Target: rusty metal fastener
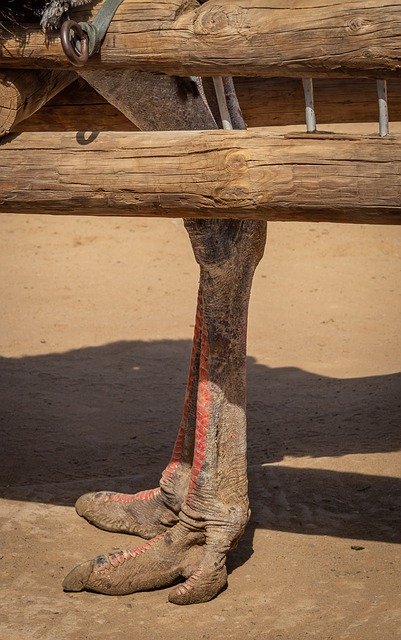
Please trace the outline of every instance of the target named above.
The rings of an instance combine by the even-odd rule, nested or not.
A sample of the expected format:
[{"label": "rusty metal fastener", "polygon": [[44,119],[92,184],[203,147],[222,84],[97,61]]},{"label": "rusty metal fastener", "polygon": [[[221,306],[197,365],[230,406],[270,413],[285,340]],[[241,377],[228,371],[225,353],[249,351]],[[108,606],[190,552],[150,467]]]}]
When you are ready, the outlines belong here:
[{"label": "rusty metal fastener", "polygon": [[[84,66],[91,56],[99,51],[104,38],[117,9],[124,0],[105,0],[99,11],[90,22],[82,22],[78,23],[74,21],[68,20],[63,23],[60,32],[62,47],[65,54],[72,64],[76,66]],[[71,38],[71,31],[73,33]]]},{"label": "rusty metal fastener", "polygon": [[[87,62],[89,58],[89,37],[87,32],[82,28],[80,24],[72,20],[67,20],[63,22],[60,31],[60,37],[63,50],[66,56],[74,66],[84,66]],[[73,32],[73,40],[71,37],[71,32]]]}]

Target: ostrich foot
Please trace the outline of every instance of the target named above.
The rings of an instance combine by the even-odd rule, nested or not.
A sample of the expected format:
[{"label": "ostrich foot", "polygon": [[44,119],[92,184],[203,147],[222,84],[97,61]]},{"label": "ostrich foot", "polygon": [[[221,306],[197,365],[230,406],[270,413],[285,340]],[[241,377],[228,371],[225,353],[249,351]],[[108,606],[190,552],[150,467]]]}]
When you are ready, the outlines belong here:
[{"label": "ostrich foot", "polygon": [[211,551],[203,533],[189,530],[179,523],[170,530],[157,536],[142,546],[99,556],[92,560],[78,565],[68,574],[63,583],[64,591],[79,591],[86,590],[109,595],[127,595],[135,592],[170,586],[180,579],[185,579],[183,583],[175,586],[169,594],[169,601],[178,604],[188,604],[205,602],[213,598],[226,586],[227,574],[225,566],[225,555]]},{"label": "ostrich foot", "polygon": [[133,494],[127,494],[105,491],[85,494],[78,499],[75,506],[78,515],[84,517],[88,522],[105,531],[133,534],[149,539],[153,538],[178,522],[178,516],[165,503],[161,489],[157,488]]}]

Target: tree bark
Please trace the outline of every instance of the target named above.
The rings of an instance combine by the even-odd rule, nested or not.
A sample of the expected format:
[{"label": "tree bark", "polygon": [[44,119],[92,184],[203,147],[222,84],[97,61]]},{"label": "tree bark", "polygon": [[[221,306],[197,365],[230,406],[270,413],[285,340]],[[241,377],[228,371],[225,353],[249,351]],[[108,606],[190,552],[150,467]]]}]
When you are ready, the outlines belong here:
[{"label": "tree bark", "polygon": [[[397,77],[401,67],[401,0],[343,0],[337,3],[325,0],[274,0],[266,5],[265,0],[255,0],[248,5],[241,0],[211,0],[199,7],[193,0],[162,0],[146,4],[140,0],[126,0],[120,7],[110,26],[99,55],[91,57],[88,67],[130,68],[137,70],[180,75],[267,76],[336,76]],[[69,63],[63,53],[58,38],[48,42],[39,30],[29,32],[21,27],[12,38],[8,32],[3,32],[3,44],[0,48],[0,66],[23,67],[69,67]],[[87,18],[89,12],[77,12],[76,19]]]},{"label": "tree bark", "polygon": [[262,128],[245,131],[158,132],[92,134],[87,140],[82,134],[25,133],[3,139],[0,155],[0,212],[101,215],[258,219],[289,221],[321,221],[395,224],[401,222],[401,141],[399,137],[385,138],[332,135],[274,135]]}]

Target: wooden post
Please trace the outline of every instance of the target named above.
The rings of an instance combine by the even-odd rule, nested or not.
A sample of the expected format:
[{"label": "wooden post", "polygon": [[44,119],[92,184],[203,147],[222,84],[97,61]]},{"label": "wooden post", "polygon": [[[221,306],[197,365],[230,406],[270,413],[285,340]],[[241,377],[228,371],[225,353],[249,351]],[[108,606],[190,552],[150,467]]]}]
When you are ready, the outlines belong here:
[{"label": "wooden post", "polygon": [[9,70],[5,72],[0,72],[0,137],[12,130],[16,125],[33,114],[55,95],[75,80],[77,76],[74,72],[56,71],[23,71]]},{"label": "wooden post", "polygon": [[294,221],[319,221],[396,224],[401,223],[401,139],[394,136],[387,138],[314,134],[274,135],[262,128],[243,131],[206,131],[107,133],[93,134],[87,138],[82,134],[25,133],[4,138],[0,150],[0,212],[124,216],[263,218],[267,220]]},{"label": "wooden post", "polygon": [[[105,71],[93,70],[84,70],[79,73],[88,83],[140,129],[169,130],[202,129],[216,128],[213,116],[203,94],[201,83],[197,81],[184,81],[175,77],[151,74],[144,72],[135,72],[128,70]],[[153,122],[150,118],[149,113],[154,115]]]},{"label": "wooden post", "polygon": [[[89,67],[129,68],[136,70],[190,76],[285,76],[289,77],[360,76],[386,79],[399,76],[401,67],[401,0],[344,0],[334,3],[330,0],[288,0],[269,2],[257,0],[244,4],[243,0],[210,0],[201,6],[181,0],[158,0],[154,2],[139,0],[125,0],[119,8],[111,24],[101,49],[101,54],[89,59]],[[69,67],[69,63],[63,53],[58,39],[47,42],[41,30],[27,32],[22,27],[13,39],[4,34],[0,54],[0,66],[21,67]],[[76,19],[88,18],[88,11],[73,14]],[[98,3],[92,10],[98,11]]]}]

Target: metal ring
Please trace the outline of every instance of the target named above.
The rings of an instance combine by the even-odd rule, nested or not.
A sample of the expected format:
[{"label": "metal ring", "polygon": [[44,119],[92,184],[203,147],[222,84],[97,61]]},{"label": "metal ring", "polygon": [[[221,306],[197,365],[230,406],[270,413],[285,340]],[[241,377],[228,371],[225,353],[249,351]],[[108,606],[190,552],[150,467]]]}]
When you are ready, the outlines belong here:
[{"label": "metal ring", "polygon": [[[87,62],[89,58],[89,36],[82,28],[79,23],[72,20],[68,20],[62,23],[60,31],[61,44],[65,55],[74,66],[84,66]],[[71,31],[73,32],[79,41],[80,47],[79,52],[76,47],[72,42],[71,37]]]}]

